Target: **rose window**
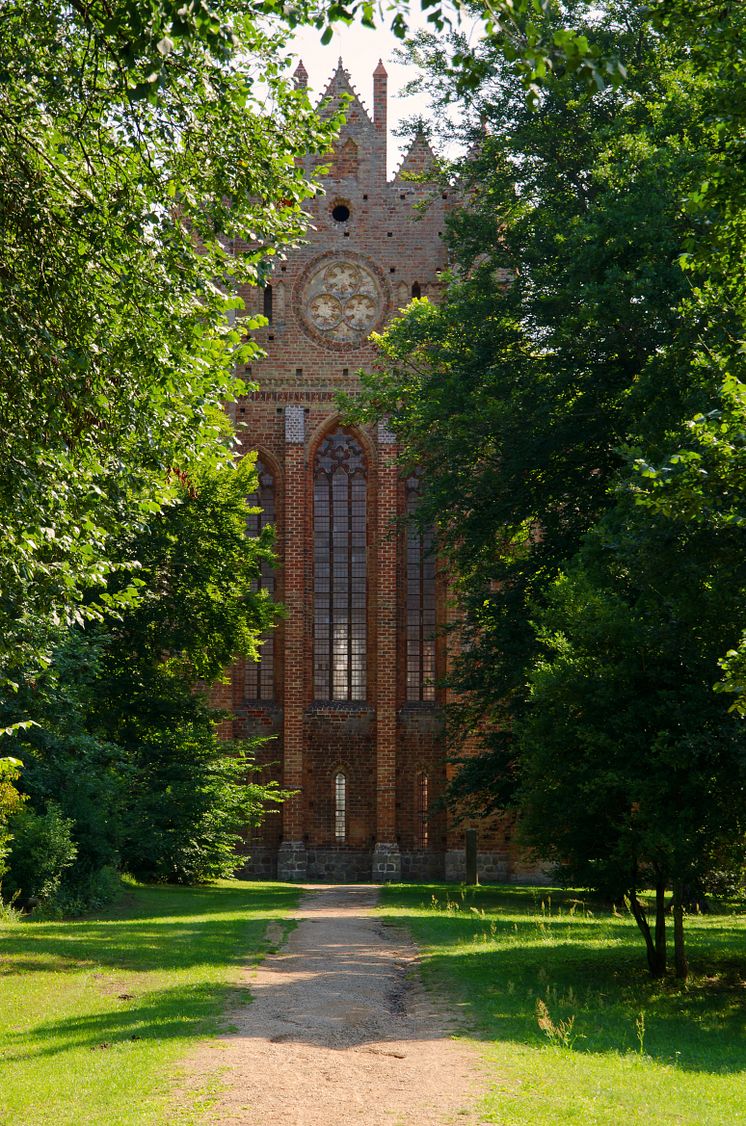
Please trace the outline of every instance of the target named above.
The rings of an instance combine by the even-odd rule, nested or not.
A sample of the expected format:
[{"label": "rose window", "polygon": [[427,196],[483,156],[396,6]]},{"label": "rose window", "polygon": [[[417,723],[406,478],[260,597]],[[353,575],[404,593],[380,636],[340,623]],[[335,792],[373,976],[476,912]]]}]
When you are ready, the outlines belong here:
[{"label": "rose window", "polygon": [[373,271],[363,263],[344,260],[329,261],[327,257],[323,262],[312,265],[303,280],[300,298],[302,323],[315,339],[331,346],[359,346],[381,322],[385,304],[381,283]]}]

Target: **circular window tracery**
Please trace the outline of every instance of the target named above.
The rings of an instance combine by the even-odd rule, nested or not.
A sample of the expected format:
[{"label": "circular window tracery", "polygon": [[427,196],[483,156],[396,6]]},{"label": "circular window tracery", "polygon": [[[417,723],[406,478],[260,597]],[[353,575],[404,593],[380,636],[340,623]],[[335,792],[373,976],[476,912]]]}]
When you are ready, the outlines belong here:
[{"label": "circular window tracery", "polygon": [[386,306],[384,287],[373,264],[347,255],[338,257],[328,254],[310,264],[301,278],[296,292],[301,322],[304,328],[315,340],[333,348],[358,347],[382,321]]}]

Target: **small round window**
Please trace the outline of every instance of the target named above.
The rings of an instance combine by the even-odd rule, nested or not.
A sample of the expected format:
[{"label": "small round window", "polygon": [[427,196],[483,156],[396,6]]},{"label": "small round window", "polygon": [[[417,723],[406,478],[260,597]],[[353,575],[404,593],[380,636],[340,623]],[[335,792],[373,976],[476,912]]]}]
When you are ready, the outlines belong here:
[{"label": "small round window", "polygon": [[343,223],[348,221],[350,217],[350,209],[348,205],[344,203],[338,203],[334,205],[331,213],[334,220],[339,223]]}]

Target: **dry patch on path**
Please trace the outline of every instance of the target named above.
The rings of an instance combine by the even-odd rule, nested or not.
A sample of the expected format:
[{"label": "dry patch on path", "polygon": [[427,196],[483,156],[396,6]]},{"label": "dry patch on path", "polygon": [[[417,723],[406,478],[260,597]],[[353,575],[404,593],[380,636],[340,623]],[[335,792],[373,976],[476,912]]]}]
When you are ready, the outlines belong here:
[{"label": "dry patch on path", "polygon": [[467,1044],[451,1039],[453,1024],[421,987],[416,966],[417,950],[399,930],[387,927],[372,913],[379,893],[374,886],[308,887],[295,917],[299,921],[284,947],[261,964],[246,971],[253,1002],[230,1014],[233,1031],[203,1046],[190,1062],[187,1087],[199,1087],[219,1071],[224,1087],[208,1113],[209,1123],[249,1126],[444,1126],[451,1123],[479,1126],[473,1107],[480,1092],[479,1057]]}]

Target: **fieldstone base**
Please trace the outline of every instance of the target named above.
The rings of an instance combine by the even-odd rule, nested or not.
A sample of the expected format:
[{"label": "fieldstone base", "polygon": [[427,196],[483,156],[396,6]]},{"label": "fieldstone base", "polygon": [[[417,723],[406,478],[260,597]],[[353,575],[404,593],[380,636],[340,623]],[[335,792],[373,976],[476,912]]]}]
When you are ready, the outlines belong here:
[{"label": "fieldstone base", "polygon": [[372,882],[397,882],[401,880],[401,856],[398,845],[394,843],[378,843],[374,846],[372,862]]},{"label": "fieldstone base", "polygon": [[277,877],[279,881],[294,882],[304,882],[307,878],[307,855],[304,841],[285,841],[280,844],[277,856]]},{"label": "fieldstone base", "polygon": [[[503,883],[510,882],[511,878],[509,860],[503,852],[478,852],[477,854],[477,871],[480,882],[493,883]],[[447,851],[445,855],[445,881],[451,883],[463,883],[466,878],[466,858],[465,849],[453,849]]]},{"label": "fieldstone base", "polygon": [[401,851],[401,876],[403,881],[430,882],[444,882],[444,852],[436,852],[428,850]]},{"label": "fieldstone base", "polygon": [[371,855],[369,851],[345,848],[321,847],[309,846],[307,851],[309,880],[324,882],[349,882],[364,883],[370,880]]},{"label": "fieldstone base", "polygon": [[278,858],[276,849],[266,846],[249,844],[249,854],[237,874],[240,878],[250,880],[277,880],[277,868]]}]

